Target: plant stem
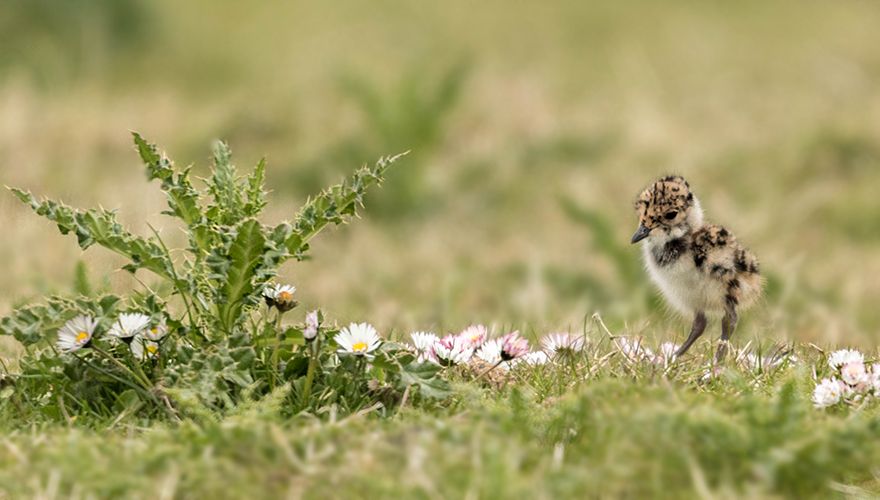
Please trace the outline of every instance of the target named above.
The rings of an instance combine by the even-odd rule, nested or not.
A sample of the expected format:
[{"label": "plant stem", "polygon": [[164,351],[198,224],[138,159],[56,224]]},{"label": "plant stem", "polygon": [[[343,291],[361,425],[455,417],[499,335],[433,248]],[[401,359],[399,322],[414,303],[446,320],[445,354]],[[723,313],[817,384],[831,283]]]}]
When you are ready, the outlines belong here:
[{"label": "plant stem", "polygon": [[320,350],[318,346],[319,339],[315,339],[315,341],[311,343],[310,350],[310,358],[306,376],[301,397],[300,405],[303,409],[307,407],[311,394],[311,390],[318,362],[318,357]]},{"label": "plant stem", "polygon": [[169,260],[171,272],[175,288],[178,290],[184,303],[188,318],[190,322],[190,326],[194,331],[198,331],[197,327],[193,318],[186,292],[180,284],[180,280],[177,274],[172,257],[168,248],[165,244],[158,232],[152,225],[148,224],[148,226],[154,234]]},{"label": "plant stem", "polygon": [[503,360],[499,360],[499,361],[487,369],[479,375],[474,379],[475,382],[479,380],[489,373],[490,372],[499,366],[505,361]]},{"label": "plant stem", "polygon": [[145,377],[147,376],[141,377],[124,364],[114,357],[105,351],[93,345],[92,349],[115,364],[134,379],[140,383],[144,389],[148,391],[152,388],[152,383]]},{"label": "plant stem", "polygon": [[278,369],[278,360],[281,343],[281,326],[282,312],[278,309],[275,324],[274,332],[275,338],[275,344],[271,356],[271,377],[270,379],[271,383],[270,387],[274,389],[277,383]]}]

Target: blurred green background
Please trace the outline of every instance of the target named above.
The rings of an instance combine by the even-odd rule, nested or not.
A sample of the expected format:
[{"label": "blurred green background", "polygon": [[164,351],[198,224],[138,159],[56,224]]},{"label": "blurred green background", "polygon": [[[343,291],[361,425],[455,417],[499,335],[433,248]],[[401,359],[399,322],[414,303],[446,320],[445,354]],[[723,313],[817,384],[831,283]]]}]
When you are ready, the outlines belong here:
[{"label": "blurred green background", "polygon": [[[412,155],[393,170],[384,188],[369,199],[363,221],[318,237],[313,260],[287,267],[285,279],[297,284],[304,307],[321,306],[339,320],[370,320],[385,331],[415,328],[457,329],[473,321],[524,326],[528,330],[579,328],[585,317],[600,310],[611,327],[661,337],[683,336],[686,323],[665,310],[642,272],[638,249],[627,243],[637,221],[631,204],[639,191],[657,175],[675,172],[688,176],[711,220],[727,225],[760,257],[768,282],[766,300],[745,318],[739,342],[759,338],[873,346],[880,337],[880,39],[878,2],[765,1],[485,2],[264,2],[140,0],[5,0],[0,7],[0,181],[77,205],[119,208],[121,219],[144,235],[152,223],[171,239],[180,237],[172,222],[159,214],[165,202],[156,186],[148,186],[127,132],[134,129],[163,146],[179,165],[207,166],[211,140],[229,140],[240,169],[267,155],[272,199],[267,222],[290,217],[309,194],[380,155],[412,149]],[[92,286],[120,291],[137,286],[110,254],[97,249],[85,253],[6,194],[0,197],[0,312],[52,292],[73,291],[78,262],[84,261]]]}]

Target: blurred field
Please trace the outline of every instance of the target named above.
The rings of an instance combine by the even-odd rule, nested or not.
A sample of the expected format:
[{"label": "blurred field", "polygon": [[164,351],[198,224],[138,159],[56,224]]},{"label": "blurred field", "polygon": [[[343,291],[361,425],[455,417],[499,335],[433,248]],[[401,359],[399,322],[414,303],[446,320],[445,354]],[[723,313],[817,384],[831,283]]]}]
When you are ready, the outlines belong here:
[{"label": "blurred field", "polygon": [[[874,345],[878,335],[880,212],[880,94],[873,83],[880,73],[874,2],[739,2],[736,6],[686,2],[510,4],[505,3],[418,5],[401,2],[239,5],[233,2],[104,2],[104,6],[45,1],[7,3],[3,10],[5,56],[0,61],[0,169],[3,182],[83,206],[118,207],[125,222],[147,232],[146,222],[163,225],[161,194],[146,186],[126,132],[136,129],[164,146],[179,164],[207,164],[206,147],[215,137],[229,140],[240,164],[251,164],[267,154],[274,193],[273,218],[284,218],[322,184],[383,153],[414,149],[413,157],[394,172],[385,190],[372,200],[364,222],[319,239],[313,261],[288,268],[307,306],[321,304],[342,319],[371,318],[384,328],[457,327],[472,321],[527,323],[537,328],[579,325],[587,314],[600,309],[613,324],[639,330],[650,323],[661,336],[683,335],[684,326],[663,312],[637,266],[638,252],[626,244],[634,224],[632,198],[656,174],[683,173],[697,189],[710,218],[728,225],[760,256],[770,282],[765,306],[748,316],[741,335]],[[4,306],[70,286],[79,251],[6,195],[0,199],[4,232],[0,294]],[[93,280],[108,276],[114,289],[134,286],[100,250],[84,254]]]},{"label": "blurred field", "polygon": [[[614,332],[681,341],[687,324],[666,311],[642,273],[638,249],[627,244],[637,222],[631,202],[655,176],[676,171],[690,179],[710,219],[728,226],[759,256],[768,282],[764,303],[745,315],[733,343],[799,341],[876,350],[880,333],[880,110],[880,4],[873,2],[786,1],[472,2],[234,2],[230,0],[7,0],[0,7],[0,182],[81,206],[118,207],[122,221],[146,235],[152,223],[173,241],[179,231],[160,213],[166,202],[156,186],[148,186],[127,132],[135,129],[166,148],[179,166],[207,167],[210,141],[227,139],[241,167],[269,158],[270,222],[290,217],[310,193],[383,154],[413,150],[367,204],[364,220],[317,238],[312,260],[288,266],[284,279],[295,284],[304,308],[322,307],[334,320],[368,320],[392,337],[413,328],[451,331],[476,322],[519,327],[531,335],[562,327],[577,330],[598,310]],[[555,379],[560,390],[541,391],[539,378],[521,381],[525,389],[492,393],[464,385],[452,408],[405,412],[396,420],[378,422],[358,417],[324,426],[251,415],[212,425],[140,433],[149,422],[106,423],[83,423],[89,430],[34,429],[0,418],[2,438],[0,496],[119,495],[133,485],[146,497],[235,496],[243,485],[260,484],[268,495],[315,495],[443,497],[566,497],[587,491],[679,497],[736,496],[751,493],[737,486],[750,480],[756,495],[860,495],[877,488],[876,413],[837,419],[808,409],[809,370],[756,382],[741,374],[709,390],[698,384],[700,367],[678,378],[626,372]],[[122,291],[139,286],[111,255],[96,248],[81,255],[72,237],[64,237],[8,194],[0,196],[0,313],[53,292],[71,292],[82,260],[92,285]],[[100,472],[121,464],[133,472],[107,477]],[[81,469],[81,456],[97,465]]]}]

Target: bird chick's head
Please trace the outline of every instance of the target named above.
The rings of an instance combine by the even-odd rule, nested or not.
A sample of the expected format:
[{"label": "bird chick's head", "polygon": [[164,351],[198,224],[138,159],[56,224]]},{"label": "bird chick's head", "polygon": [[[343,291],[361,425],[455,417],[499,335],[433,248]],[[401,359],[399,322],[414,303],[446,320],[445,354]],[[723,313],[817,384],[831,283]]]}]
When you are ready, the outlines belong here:
[{"label": "bird chick's head", "polygon": [[635,204],[639,217],[639,226],[632,238],[632,243],[636,243],[648,237],[667,239],[680,237],[689,231],[702,225],[702,211],[698,201],[691,191],[688,182],[681,176],[667,176],[657,180],[640,194]]}]

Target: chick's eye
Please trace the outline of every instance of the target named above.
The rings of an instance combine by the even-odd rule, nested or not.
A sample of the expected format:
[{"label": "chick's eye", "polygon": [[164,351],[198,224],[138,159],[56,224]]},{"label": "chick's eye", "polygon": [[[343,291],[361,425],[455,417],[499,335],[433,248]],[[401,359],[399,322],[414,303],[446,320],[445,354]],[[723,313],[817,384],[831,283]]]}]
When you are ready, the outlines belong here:
[{"label": "chick's eye", "polygon": [[678,215],[678,211],[673,211],[675,210],[665,213],[664,218],[667,220],[671,220],[673,219]]}]

